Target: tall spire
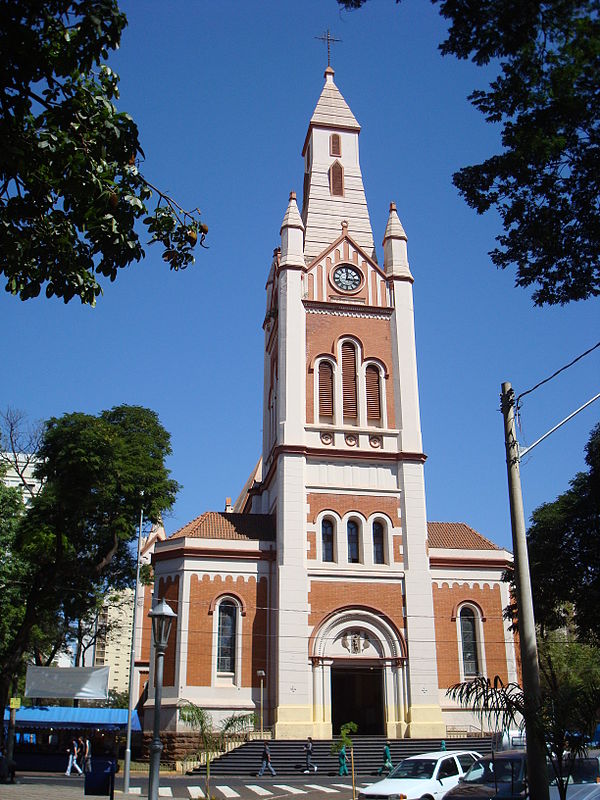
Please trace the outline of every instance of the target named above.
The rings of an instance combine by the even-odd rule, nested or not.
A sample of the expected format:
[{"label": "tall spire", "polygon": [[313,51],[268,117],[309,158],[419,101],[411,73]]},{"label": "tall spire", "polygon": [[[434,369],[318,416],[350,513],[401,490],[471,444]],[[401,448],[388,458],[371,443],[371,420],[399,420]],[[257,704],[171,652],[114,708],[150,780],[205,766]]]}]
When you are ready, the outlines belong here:
[{"label": "tall spire", "polygon": [[329,65],[324,72],[325,83],[310,121],[303,151],[305,162],[304,193],[302,215],[305,227],[305,258],[308,264],[338,237],[342,220],[348,220],[348,233],[370,257],[375,258],[372,230],[367,206],[359,160],[358,138],[360,126],[334,81],[334,69]]}]

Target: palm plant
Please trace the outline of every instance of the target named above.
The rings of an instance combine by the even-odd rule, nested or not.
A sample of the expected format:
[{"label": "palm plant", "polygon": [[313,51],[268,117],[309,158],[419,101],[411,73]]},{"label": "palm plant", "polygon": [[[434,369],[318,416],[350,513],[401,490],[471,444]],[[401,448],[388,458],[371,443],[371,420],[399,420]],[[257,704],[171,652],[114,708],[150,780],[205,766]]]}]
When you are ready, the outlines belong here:
[{"label": "palm plant", "polygon": [[219,727],[215,727],[211,714],[205,709],[190,701],[186,701],[185,705],[179,708],[180,719],[197,732],[200,740],[200,754],[204,756],[206,765],[206,777],[205,796],[210,800],[211,796],[210,787],[210,767],[213,757],[226,751],[228,742],[241,734],[245,733],[254,727],[255,715],[251,713],[247,714],[234,714],[222,721]]},{"label": "palm plant", "polygon": [[515,727],[522,727],[524,720],[544,747],[553,771],[561,800],[565,800],[569,778],[572,773],[576,758],[585,754],[587,741],[595,729],[600,711],[600,682],[598,673],[596,648],[554,637],[540,642],[539,651],[541,686],[540,702],[536,704],[524,696],[522,688],[515,682],[504,683],[497,675],[493,680],[481,676],[469,681],[456,684],[447,690],[447,695],[461,705],[474,711],[495,730],[505,730]]}]

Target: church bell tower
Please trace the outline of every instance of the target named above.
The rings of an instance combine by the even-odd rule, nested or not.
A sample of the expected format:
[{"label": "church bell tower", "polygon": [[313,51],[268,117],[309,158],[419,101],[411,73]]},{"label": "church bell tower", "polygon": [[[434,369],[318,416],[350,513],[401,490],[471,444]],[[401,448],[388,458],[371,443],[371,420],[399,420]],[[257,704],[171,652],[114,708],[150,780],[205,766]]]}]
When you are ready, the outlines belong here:
[{"label": "church bell tower", "polygon": [[427,527],[413,307],[412,277],[407,256],[407,237],[392,202],[383,234],[383,267],[378,263],[359,161],[359,125],[335,83],[333,68],[325,69],[325,83],[310,121],[303,148],[304,182],[301,209],[291,192],[267,282],[262,478],[253,496],[252,511],[275,516],[278,552],[273,570],[270,670],[275,711],[275,733],[278,738],[331,737],[349,718],[358,723],[358,734],[421,737],[445,735],[438,690],[431,576],[427,548]]}]

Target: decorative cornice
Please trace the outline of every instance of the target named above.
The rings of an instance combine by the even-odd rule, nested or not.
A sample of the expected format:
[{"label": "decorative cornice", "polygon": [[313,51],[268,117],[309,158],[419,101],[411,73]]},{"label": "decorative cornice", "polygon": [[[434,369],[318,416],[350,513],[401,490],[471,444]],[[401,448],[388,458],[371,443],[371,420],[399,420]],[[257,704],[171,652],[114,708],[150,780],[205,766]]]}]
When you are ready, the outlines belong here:
[{"label": "decorative cornice", "polygon": [[318,314],[325,314],[335,316],[347,316],[382,319],[389,319],[393,313],[393,308],[389,307],[366,306],[342,300],[329,302],[304,299],[302,301],[307,313]]},{"label": "decorative cornice", "polygon": [[305,446],[287,445],[279,445],[271,450],[269,457],[269,467],[267,472],[260,484],[256,484],[249,490],[248,495],[254,495],[261,494],[270,484],[276,472],[278,458],[282,455],[302,455],[306,457],[361,461],[392,462],[396,463],[408,461],[423,463],[427,460],[427,455],[421,452],[391,452],[372,448],[368,450],[349,450],[332,449],[326,446],[319,448]]},{"label": "decorative cornice", "polygon": [[504,558],[485,559],[480,557],[471,558],[462,556],[453,557],[449,556],[430,556],[429,561],[431,568],[460,568],[479,569],[483,568],[498,569],[505,569],[512,566],[513,562],[511,560]]},{"label": "decorative cornice", "polygon": [[244,561],[257,561],[264,560],[271,561],[275,559],[275,549],[257,551],[245,550],[214,549],[203,547],[193,548],[193,547],[181,545],[181,546],[155,552],[152,557],[153,564],[159,561],[167,561],[176,558],[218,558],[233,561],[237,560]]}]

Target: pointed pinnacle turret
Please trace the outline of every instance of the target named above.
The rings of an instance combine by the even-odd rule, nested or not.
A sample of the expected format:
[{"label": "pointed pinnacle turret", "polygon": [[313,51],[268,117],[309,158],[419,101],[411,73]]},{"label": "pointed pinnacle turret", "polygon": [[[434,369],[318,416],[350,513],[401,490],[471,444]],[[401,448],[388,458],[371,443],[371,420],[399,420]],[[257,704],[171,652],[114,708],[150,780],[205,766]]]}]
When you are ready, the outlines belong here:
[{"label": "pointed pinnacle turret", "polygon": [[407,254],[407,237],[403,227],[398,216],[395,203],[391,201],[388,220],[383,240],[384,254],[384,270],[386,275],[393,275],[407,278],[412,280]]},{"label": "pointed pinnacle turret", "polygon": [[304,225],[297,206],[296,198],[296,194],[293,190],[289,196],[289,201],[280,230],[281,238],[281,266],[289,265],[291,264],[304,266]]}]

